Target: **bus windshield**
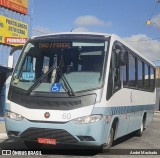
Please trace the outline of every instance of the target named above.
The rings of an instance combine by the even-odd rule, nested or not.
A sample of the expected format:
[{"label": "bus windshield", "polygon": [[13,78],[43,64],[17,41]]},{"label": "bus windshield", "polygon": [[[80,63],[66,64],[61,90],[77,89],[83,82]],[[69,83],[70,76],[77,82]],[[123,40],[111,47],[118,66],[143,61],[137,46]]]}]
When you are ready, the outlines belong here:
[{"label": "bus windshield", "polygon": [[30,91],[41,92],[65,92],[70,89],[75,92],[80,91],[84,91],[98,88],[102,86],[103,74],[104,64],[106,53],[105,49],[107,48],[109,42],[102,40],[91,40],[79,41],[75,40],[65,41],[42,41],[32,40],[28,42],[24,49],[17,65],[14,71],[13,77],[11,82],[12,86],[22,89],[26,91]]}]

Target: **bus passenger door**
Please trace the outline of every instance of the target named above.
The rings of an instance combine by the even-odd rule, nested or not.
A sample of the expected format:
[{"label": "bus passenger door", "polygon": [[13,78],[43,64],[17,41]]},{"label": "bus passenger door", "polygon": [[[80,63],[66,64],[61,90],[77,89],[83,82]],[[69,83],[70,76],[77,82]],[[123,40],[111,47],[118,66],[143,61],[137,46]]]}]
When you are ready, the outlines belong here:
[{"label": "bus passenger door", "polygon": [[114,47],[113,50],[111,60],[109,75],[108,83],[107,98],[109,106],[111,106],[111,109],[113,117],[118,117],[119,121],[118,126],[115,137],[116,138],[120,137],[126,134],[127,134],[129,122],[129,115],[127,112],[127,106],[130,104],[129,95],[130,90],[123,88],[123,67],[124,67],[120,62],[120,55],[119,50],[115,51]]}]

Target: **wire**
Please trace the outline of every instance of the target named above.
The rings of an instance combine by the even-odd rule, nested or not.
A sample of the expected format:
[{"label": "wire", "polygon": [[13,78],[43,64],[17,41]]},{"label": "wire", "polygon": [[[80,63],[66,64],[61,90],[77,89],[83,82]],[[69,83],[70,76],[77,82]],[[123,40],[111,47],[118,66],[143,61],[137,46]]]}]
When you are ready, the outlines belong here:
[{"label": "wire", "polygon": [[151,19],[154,13],[158,6],[158,0],[152,12],[151,13],[151,14],[149,18],[150,19]]},{"label": "wire", "polygon": [[156,41],[160,40],[160,37],[152,39],[140,40],[134,40],[136,41],[132,40],[134,41],[130,40],[132,41],[124,40],[127,42],[139,42],[152,41]]},{"label": "wire", "polygon": [[[154,8],[149,17],[149,21],[153,16],[153,15],[155,12],[158,6],[158,2],[159,4],[158,0]],[[144,31],[143,27],[144,28],[143,24],[142,27],[143,28],[138,29],[140,30],[135,33],[136,34],[137,34],[143,30]]]},{"label": "wire", "polygon": [[32,29],[32,31],[41,33],[48,34],[49,34],[49,32],[45,32],[34,29]]},{"label": "wire", "polygon": [[[158,47],[159,48],[160,47],[160,43],[154,43],[154,45],[148,47],[151,48],[157,48]],[[145,43],[141,43],[140,47],[141,46],[145,46],[147,44]],[[135,47],[135,46],[134,45],[134,47]]]}]

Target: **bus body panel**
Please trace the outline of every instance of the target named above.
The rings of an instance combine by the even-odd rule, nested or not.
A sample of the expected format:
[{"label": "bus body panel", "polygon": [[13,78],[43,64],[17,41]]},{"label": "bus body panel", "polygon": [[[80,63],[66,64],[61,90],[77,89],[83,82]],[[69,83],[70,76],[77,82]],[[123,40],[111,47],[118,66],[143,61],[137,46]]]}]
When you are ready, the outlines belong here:
[{"label": "bus body panel", "polygon": [[[87,106],[85,107],[72,110],[66,110],[68,111],[62,110],[57,110],[39,109],[29,109],[21,106],[15,103],[11,102],[10,104],[6,104],[6,110],[8,110],[21,115],[25,118],[32,121],[44,121],[57,122],[61,123],[62,122],[66,122],[80,117],[87,116],[91,115],[92,110],[94,106],[94,105]],[[50,117],[49,118],[45,118],[45,116],[44,116],[46,112],[50,113]]]},{"label": "bus body panel", "polygon": [[[70,121],[65,123],[59,123],[33,122],[26,120],[28,119],[24,119],[21,121],[17,121],[7,118],[6,117],[6,121],[7,133],[8,133],[12,131],[15,131],[19,133],[18,136],[10,135],[9,136],[10,138],[19,139],[20,139],[20,135],[28,129],[32,128],[43,129],[45,128],[53,130],[53,131],[57,129],[62,129],[66,131],[78,140],[78,143],[74,144],[75,145],[88,145],[99,146],[105,143],[106,139],[107,132],[109,131],[109,127],[105,122],[105,117],[103,117],[99,122],[91,123],[92,124],[77,125]],[[95,140],[89,141],[81,141],[78,136],[87,137],[89,136],[93,138]],[[49,138],[50,138],[49,134],[48,137]],[[30,141],[34,141],[33,140],[30,140]],[[53,138],[56,139],[56,138],[57,137]],[[34,140],[35,141],[37,141],[38,140]],[[64,142],[60,143],[63,144],[63,143]],[[59,143],[58,141],[57,143]],[[43,136],[43,133],[42,134]]]},{"label": "bus body panel", "polygon": [[[108,55],[106,67],[104,85],[102,88],[102,96],[97,96],[98,100],[94,105],[88,105],[85,107],[67,111],[55,110],[45,110],[29,109],[25,108],[20,105],[11,102],[7,104],[6,109],[14,112],[20,114],[26,118],[21,121],[16,121],[6,118],[6,125],[7,131],[12,131],[16,130],[20,132],[19,135],[31,127],[40,128],[59,129],[63,129],[70,133],[74,137],[78,140],[77,145],[94,145],[98,146],[102,145],[106,143],[109,137],[109,132],[115,120],[118,120],[116,126],[114,139],[116,139],[127,134],[139,129],[144,115],[146,113],[146,126],[151,122],[153,118],[153,114],[156,96],[156,91],[153,92],[145,91],[127,87],[123,87],[113,94],[109,100],[106,99],[107,94],[108,80],[110,64],[112,53],[112,47],[115,41],[123,42],[126,46],[130,48],[147,61],[154,64],[147,59],[137,51],[131,47],[126,43],[116,36],[112,35],[111,37],[109,50],[108,51]],[[78,125],[73,123],[72,120],[79,117],[91,115],[100,114],[104,116],[100,121],[94,123],[84,124]],[[89,136],[93,137],[96,141],[82,141],[76,136]],[[62,119],[63,113],[71,113],[72,117],[68,119],[66,123],[63,123],[67,120]],[[49,112],[53,116],[48,120],[44,118],[44,112]],[[30,120],[35,121],[35,122],[28,121]],[[47,120],[47,122],[42,122]],[[38,113],[38,115],[34,114]]]}]

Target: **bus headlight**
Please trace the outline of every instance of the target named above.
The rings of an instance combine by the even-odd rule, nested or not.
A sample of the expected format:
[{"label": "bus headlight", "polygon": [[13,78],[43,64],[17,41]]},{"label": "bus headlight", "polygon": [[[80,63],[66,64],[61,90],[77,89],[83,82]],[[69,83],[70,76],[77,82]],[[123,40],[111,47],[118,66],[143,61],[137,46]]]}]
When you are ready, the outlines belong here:
[{"label": "bus headlight", "polygon": [[102,119],[103,115],[93,115],[89,116],[86,116],[74,119],[75,120],[72,120],[73,123],[78,124],[84,124],[93,123],[98,121]]},{"label": "bus headlight", "polygon": [[5,117],[7,117],[14,120],[19,121],[23,120],[25,118],[23,117],[19,114],[17,114],[13,112],[9,111],[6,111],[5,113]]}]

